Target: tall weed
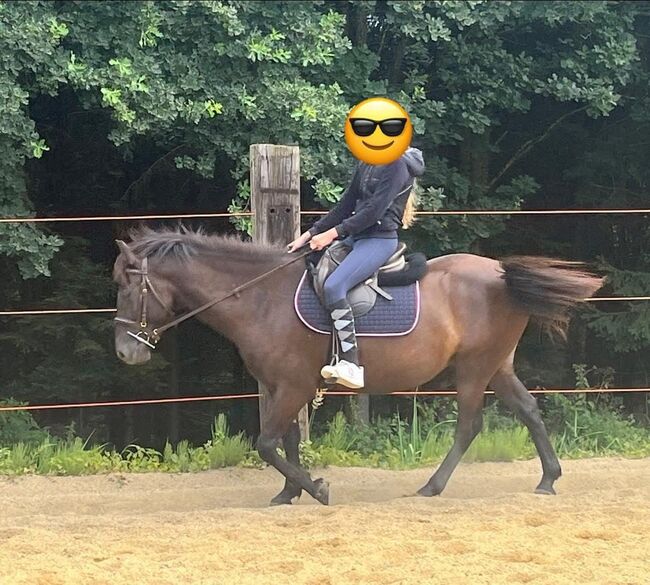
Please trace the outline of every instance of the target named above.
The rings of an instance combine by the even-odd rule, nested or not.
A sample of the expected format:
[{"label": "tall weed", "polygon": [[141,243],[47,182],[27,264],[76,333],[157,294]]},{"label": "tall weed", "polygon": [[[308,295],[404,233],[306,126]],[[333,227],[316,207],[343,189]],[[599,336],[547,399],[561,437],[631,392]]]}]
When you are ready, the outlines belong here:
[{"label": "tall weed", "polygon": [[249,439],[241,432],[236,435],[231,435],[226,417],[223,413],[220,413],[214,421],[211,440],[206,443],[203,448],[206,452],[210,468],[212,469],[236,465],[242,463],[250,452],[252,448],[251,440]]}]

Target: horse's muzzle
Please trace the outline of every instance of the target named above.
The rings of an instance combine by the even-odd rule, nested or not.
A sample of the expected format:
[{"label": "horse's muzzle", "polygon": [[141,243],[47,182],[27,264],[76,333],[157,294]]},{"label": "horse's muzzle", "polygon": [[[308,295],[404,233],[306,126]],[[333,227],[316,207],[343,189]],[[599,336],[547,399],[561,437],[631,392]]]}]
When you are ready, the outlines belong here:
[{"label": "horse's muzzle", "polygon": [[136,341],[127,340],[116,341],[116,355],[120,360],[129,365],[140,365],[148,362],[151,358],[151,350],[143,344]]}]

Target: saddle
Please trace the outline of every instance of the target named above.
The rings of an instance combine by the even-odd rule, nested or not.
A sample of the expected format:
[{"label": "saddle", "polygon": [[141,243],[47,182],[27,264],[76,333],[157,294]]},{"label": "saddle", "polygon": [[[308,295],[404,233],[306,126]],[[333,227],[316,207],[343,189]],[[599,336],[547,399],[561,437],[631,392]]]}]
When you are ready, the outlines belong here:
[{"label": "saddle", "polygon": [[[404,286],[412,284],[422,278],[426,271],[426,257],[420,253],[405,255],[406,244],[400,242],[396,251],[377,272],[363,282],[351,289],[348,293],[347,298],[355,317],[363,316],[371,311],[375,305],[378,294],[390,302],[393,298],[382,286]],[[307,263],[308,271],[312,278],[313,287],[320,301],[324,304],[324,294],[323,289],[326,279],[339,265],[352,249],[343,240],[336,242],[327,248],[323,254],[307,256]]]}]

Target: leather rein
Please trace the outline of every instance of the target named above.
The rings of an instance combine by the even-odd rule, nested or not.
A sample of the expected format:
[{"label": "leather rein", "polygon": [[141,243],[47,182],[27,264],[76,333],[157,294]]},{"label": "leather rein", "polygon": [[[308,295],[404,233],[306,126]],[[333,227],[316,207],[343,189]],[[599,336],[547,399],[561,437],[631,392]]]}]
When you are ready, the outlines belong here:
[{"label": "leather rein", "polygon": [[173,311],[169,308],[155,288],[148,274],[148,260],[146,256],[142,261],[141,268],[127,268],[126,273],[137,274],[141,276],[140,289],[140,321],[115,316],[114,321],[128,326],[134,326],[140,329],[136,332],[127,329],[127,334],[151,349],[155,349],[163,332],[189,319],[211,307],[249,288],[276,272],[294,263],[312,252],[307,243],[307,249],[297,255],[286,263],[279,265],[233,289],[224,295],[215,298],[157,328],[150,329],[148,319],[148,301],[150,293],[169,315],[175,315]]}]

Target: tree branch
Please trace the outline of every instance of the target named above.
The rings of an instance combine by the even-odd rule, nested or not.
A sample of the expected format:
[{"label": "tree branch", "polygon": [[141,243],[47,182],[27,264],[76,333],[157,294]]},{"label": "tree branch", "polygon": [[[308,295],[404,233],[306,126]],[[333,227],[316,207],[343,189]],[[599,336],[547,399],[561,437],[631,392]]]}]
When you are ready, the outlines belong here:
[{"label": "tree branch", "polygon": [[125,191],[122,197],[123,200],[128,197],[132,189],[139,183],[147,176],[151,174],[158,165],[163,163],[171,156],[187,145],[187,142],[177,146],[152,163],[138,178],[133,181]]},{"label": "tree branch", "polygon": [[501,135],[491,146],[493,147],[497,147],[501,142],[509,133],[506,129]]},{"label": "tree branch", "polygon": [[493,179],[489,182],[487,192],[491,191],[495,185],[511,167],[535,146],[547,138],[555,128],[568,118],[576,114],[585,110],[588,106],[584,106],[566,113],[561,116],[557,119],[540,135],[527,141],[521,146]]}]

